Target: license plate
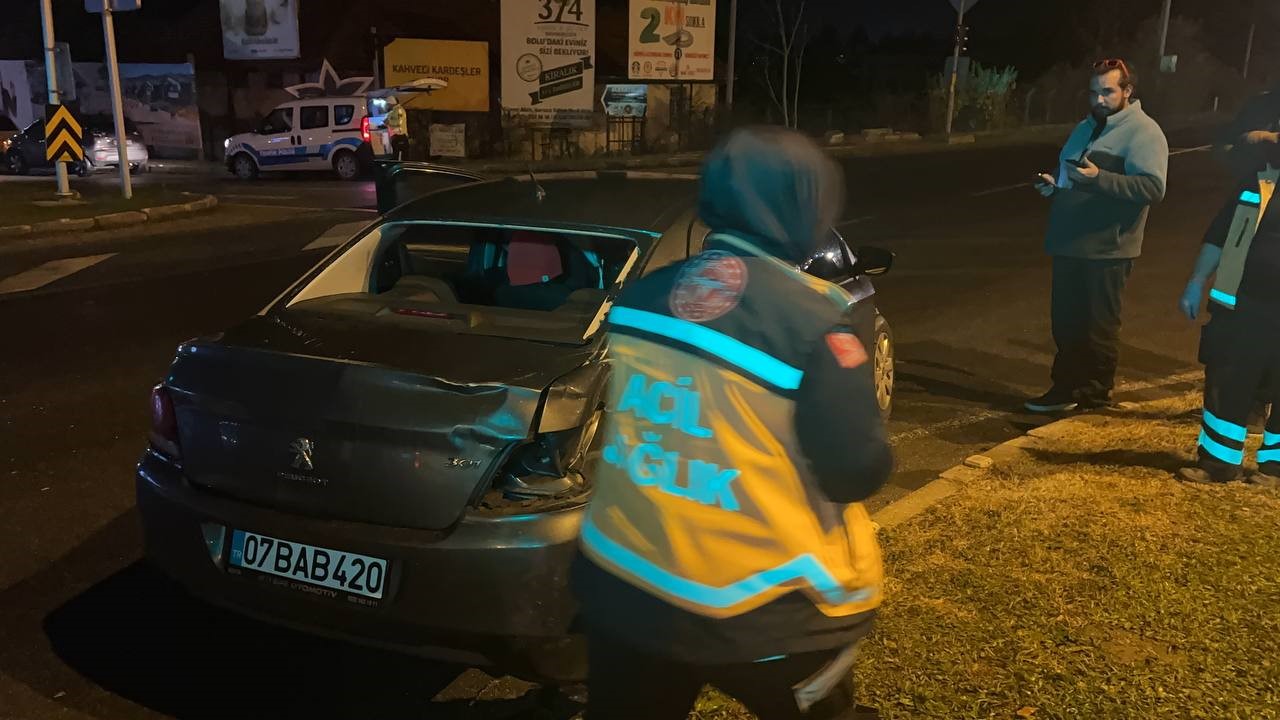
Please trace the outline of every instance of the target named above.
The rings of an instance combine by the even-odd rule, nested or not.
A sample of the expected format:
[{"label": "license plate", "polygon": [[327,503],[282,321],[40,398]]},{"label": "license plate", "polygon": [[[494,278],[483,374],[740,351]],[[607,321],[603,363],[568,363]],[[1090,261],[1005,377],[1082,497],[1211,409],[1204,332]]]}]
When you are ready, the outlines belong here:
[{"label": "license plate", "polygon": [[376,599],[383,598],[387,575],[387,560],[292,542],[235,529],[232,538],[230,564],[235,567],[273,575],[313,585]]}]

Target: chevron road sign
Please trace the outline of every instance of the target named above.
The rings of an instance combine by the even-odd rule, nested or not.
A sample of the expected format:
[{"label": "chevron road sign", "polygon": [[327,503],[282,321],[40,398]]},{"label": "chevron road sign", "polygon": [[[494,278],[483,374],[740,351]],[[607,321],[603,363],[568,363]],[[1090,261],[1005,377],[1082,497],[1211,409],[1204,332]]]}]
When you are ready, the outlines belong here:
[{"label": "chevron road sign", "polygon": [[46,105],[45,122],[46,156],[51,162],[78,162],[83,160],[83,128],[68,105],[52,105]]}]

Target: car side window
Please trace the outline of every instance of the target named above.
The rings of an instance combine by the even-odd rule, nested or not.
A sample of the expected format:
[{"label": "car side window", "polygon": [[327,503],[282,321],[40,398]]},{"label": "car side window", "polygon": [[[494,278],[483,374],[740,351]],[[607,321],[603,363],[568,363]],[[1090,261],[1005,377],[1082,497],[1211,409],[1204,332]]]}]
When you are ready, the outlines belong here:
[{"label": "car side window", "polygon": [[325,128],[329,127],[329,106],[302,106],[300,110],[300,129],[305,130]]},{"label": "car side window", "polygon": [[345,126],[350,124],[354,118],[355,110],[354,105],[338,105],[334,107],[334,126]]},{"label": "car side window", "polygon": [[293,109],[290,107],[281,107],[275,109],[263,120],[260,132],[262,134],[274,134],[290,132],[293,128]]}]

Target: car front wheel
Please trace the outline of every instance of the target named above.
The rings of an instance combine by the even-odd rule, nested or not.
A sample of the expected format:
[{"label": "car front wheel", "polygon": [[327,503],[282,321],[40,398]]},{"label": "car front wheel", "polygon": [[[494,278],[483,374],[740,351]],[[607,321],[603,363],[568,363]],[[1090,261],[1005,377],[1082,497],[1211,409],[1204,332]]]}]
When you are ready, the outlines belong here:
[{"label": "car front wheel", "polygon": [[242,153],[235,156],[233,160],[232,169],[236,177],[242,180],[251,180],[257,177],[258,173],[257,165],[249,155]]},{"label": "car front wheel", "polygon": [[875,323],[873,371],[877,401],[883,418],[887,420],[892,415],[895,385],[895,347],[892,329],[883,316],[877,314]]}]

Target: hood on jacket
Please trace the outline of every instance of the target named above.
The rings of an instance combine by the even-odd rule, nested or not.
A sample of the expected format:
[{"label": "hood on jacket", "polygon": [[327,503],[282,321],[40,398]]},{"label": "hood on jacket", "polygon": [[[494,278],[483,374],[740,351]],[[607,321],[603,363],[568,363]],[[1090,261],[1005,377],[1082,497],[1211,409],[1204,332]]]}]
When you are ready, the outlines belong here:
[{"label": "hood on jacket", "polygon": [[734,131],[708,156],[703,170],[700,203],[701,219],[712,231],[735,235],[754,244],[767,254],[797,265],[809,257],[843,211],[845,190],[842,170],[811,140],[796,131],[772,127],[757,127]]}]

